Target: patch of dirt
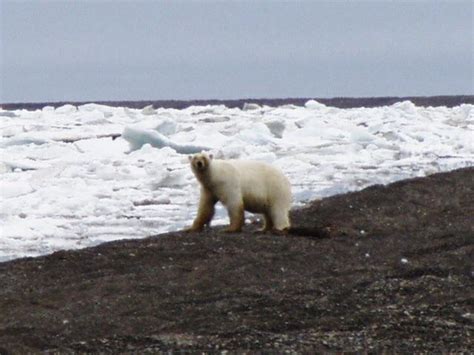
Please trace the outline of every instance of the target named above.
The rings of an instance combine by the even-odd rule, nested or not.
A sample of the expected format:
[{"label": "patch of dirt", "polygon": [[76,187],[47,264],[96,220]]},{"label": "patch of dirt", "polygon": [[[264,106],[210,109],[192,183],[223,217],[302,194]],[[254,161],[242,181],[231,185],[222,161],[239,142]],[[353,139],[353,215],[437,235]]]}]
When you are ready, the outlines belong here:
[{"label": "patch of dirt", "polygon": [[373,186],[358,192],[330,197],[292,212],[293,228],[288,236],[254,234],[257,225],[248,226],[241,234],[225,234],[217,227],[198,234],[171,233],[139,240],[119,241],[77,251],[61,251],[44,257],[20,259],[0,264],[0,353],[51,352],[104,352],[260,350],[299,352],[317,351],[470,352],[474,347],[474,167],[403,181],[385,186]]}]

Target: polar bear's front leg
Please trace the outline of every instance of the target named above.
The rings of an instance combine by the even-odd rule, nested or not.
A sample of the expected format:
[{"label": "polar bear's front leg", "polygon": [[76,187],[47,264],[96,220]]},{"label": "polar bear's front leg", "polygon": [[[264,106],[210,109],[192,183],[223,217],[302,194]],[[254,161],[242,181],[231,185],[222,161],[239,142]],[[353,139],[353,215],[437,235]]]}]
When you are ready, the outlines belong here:
[{"label": "polar bear's front leg", "polygon": [[201,231],[205,225],[209,225],[214,215],[215,211],[215,204],[217,203],[217,199],[206,189],[202,188],[200,198],[198,212],[192,226],[185,231],[191,232]]}]

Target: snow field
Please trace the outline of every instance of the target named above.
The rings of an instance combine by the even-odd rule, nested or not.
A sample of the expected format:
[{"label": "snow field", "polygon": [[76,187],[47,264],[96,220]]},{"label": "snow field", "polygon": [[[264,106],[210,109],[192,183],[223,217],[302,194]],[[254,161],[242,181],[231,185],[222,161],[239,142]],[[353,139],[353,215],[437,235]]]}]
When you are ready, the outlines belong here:
[{"label": "snow field", "polygon": [[[359,189],[377,183],[385,184],[396,180],[474,165],[474,106],[466,104],[452,108],[440,107],[418,107],[407,101],[384,107],[372,108],[337,109],[311,100],[303,107],[289,105],[277,107],[246,105],[243,110],[217,106],[193,106],[183,110],[146,108],[141,110],[92,104],[79,106],[45,107],[41,110],[0,110],[0,261],[26,256],[35,256],[63,249],[81,248],[120,238],[138,238],[182,228],[191,223],[196,212],[199,187],[188,165],[187,154],[208,149],[217,157],[262,160],[280,167],[291,180],[296,207],[308,200]],[[220,206],[216,218],[216,223],[228,223],[225,211]]]}]

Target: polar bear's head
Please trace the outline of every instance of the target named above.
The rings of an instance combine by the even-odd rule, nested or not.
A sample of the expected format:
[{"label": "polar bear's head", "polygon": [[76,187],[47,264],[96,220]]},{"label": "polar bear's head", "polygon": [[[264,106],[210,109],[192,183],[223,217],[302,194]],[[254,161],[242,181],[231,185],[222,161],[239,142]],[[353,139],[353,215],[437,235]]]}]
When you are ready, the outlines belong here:
[{"label": "polar bear's head", "polygon": [[208,155],[205,153],[199,153],[192,156],[188,156],[189,161],[190,161],[193,172],[197,173],[201,173],[205,172],[208,168],[213,158],[212,154]]}]

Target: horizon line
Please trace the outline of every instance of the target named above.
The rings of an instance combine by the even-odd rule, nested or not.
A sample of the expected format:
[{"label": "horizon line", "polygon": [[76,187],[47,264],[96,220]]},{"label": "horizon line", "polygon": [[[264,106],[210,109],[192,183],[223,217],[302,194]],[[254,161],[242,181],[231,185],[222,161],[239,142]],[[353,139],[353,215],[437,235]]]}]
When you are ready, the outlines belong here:
[{"label": "horizon line", "polygon": [[30,108],[36,108],[48,106],[59,107],[68,104],[76,106],[92,103],[106,105],[114,107],[125,106],[122,104],[129,104],[138,108],[156,104],[166,108],[183,108],[195,105],[224,104],[233,107],[238,107],[242,106],[246,103],[252,103],[269,106],[290,104],[300,105],[311,99],[330,106],[334,106],[343,108],[350,107],[362,107],[368,104],[370,107],[379,106],[385,102],[391,104],[402,101],[412,101],[415,105],[418,101],[422,105],[431,101],[435,102],[435,106],[455,106],[463,103],[474,104],[474,94],[466,94],[464,95],[447,95],[413,96],[352,96],[318,97],[282,97],[223,99],[145,99],[135,100],[131,99],[119,100],[68,100],[48,101],[12,102],[0,103],[0,108],[9,110],[13,109]]}]

